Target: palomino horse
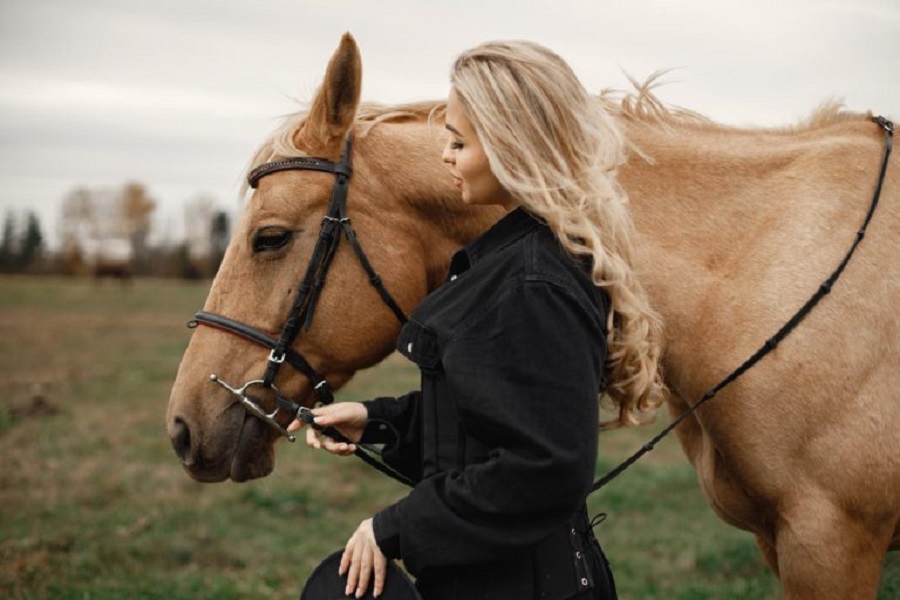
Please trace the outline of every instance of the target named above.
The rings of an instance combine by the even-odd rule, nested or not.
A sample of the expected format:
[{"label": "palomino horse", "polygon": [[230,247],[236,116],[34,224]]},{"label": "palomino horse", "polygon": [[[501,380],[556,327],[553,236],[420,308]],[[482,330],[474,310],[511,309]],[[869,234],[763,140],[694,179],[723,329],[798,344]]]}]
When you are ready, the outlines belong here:
[{"label": "palomino horse", "polygon": [[[875,597],[885,552],[900,547],[900,321],[895,305],[900,292],[900,166],[895,158],[890,162],[880,205],[865,239],[832,292],[776,350],[676,430],[713,509],[727,522],[754,533],[769,564],[783,582],[786,598],[846,599]],[[883,150],[883,131],[868,118],[824,107],[806,123],[783,130],[731,129],[665,110],[646,92],[613,106],[634,151],[619,177],[628,193],[639,236],[639,269],[666,327],[664,356],[670,411],[675,416],[758,348],[817,288],[843,256],[867,210]],[[347,211],[367,258],[400,308],[407,313],[442,281],[451,253],[486,229],[499,215],[492,209],[464,207],[440,159],[442,123],[428,123],[431,106],[359,107],[361,61],[354,41],[346,35],[328,66],[324,82],[306,114],[295,117],[261,149],[257,163],[288,155],[338,160],[347,133],[354,133]],[[330,201],[335,174],[313,170],[286,170],[262,178],[239,223],[204,308],[276,337],[288,315]],[[247,412],[229,391],[208,382],[213,372],[236,385],[261,378],[267,367],[266,350],[217,327],[199,327],[190,342],[174,384],[166,420],[173,445],[189,475],[200,481],[245,480],[270,474],[278,431]],[[292,347],[334,388],[392,352],[399,322],[372,286],[349,244],[337,248],[310,327],[301,331]],[[315,401],[312,378],[283,368],[275,382],[283,395],[309,407]],[[258,402],[268,403],[270,390],[260,389]]]}]

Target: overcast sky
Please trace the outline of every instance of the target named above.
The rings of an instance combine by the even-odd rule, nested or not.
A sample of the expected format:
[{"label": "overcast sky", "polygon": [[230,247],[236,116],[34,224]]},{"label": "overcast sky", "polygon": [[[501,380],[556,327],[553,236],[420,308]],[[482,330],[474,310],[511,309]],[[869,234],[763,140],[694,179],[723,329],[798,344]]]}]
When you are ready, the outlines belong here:
[{"label": "overcast sky", "polygon": [[900,0],[585,0],[521,1],[331,0],[0,0],[0,210],[29,208],[38,212],[47,235],[55,239],[61,198],[75,186],[102,187],[140,181],[159,202],[158,227],[180,231],[183,203],[199,194],[212,194],[222,206],[234,210],[243,169],[255,147],[297,103],[310,98],[343,31],[356,36],[364,62],[363,98],[391,103],[445,97],[449,66],[458,52],[488,39],[525,38],[550,46],[569,61],[589,89],[628,86],[624,71],[642,80],[657,69],[675,68],[658,94],[666,102],[691,108],[723,122],[741,125],[781,125],[799,120],[826,98],[842,98],[850,109],[900,117]]}]

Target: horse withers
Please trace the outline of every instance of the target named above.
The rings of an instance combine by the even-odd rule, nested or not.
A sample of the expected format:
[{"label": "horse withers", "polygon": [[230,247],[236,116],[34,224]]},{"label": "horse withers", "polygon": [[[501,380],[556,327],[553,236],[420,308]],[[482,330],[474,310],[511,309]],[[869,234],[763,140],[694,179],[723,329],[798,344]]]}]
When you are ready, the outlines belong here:
[{"label": "horse withers", "polygon": [[[676,433],[715,512],[729,523],[754,533],[767,561],[783,583],[786,598],[874,598],[885,551],[900,548],[900,318],[894,305],[900,294],[900,167],[895,157],[888,166],[881,202],[864,240],[834,289],[778,348],[679,427]],[[805,122],[785,129],[737,129],[666,109],[644,88],[635,96],[605,102],[617,115],[631,147],[629,163],[619,171],[638,231],[638,269],[665,324],[664,364],[670,413],[675,416],[755,351],[802,305],[840,261],[867,211],[882,153],[883,131],[867,117],[826,105]],[[501,215],[494,209],[463,206],[439,157],[443,138],[440,103],[383,107],[360,105],[361,60],[354,40],[346,35],[329,63],[323,83],[307,111],[288,119],[252,159],[255,165],[283,157],[306,156],[338,162],[344,140],[353,133],[352,174],[348,183],[347,214],[372,266],[399,307],[406,313],[441,283],[452,252],[487,229]],[[221,314],[276,339],[287,319],[331,200],[334,174],[312,170],[289,170],[265,176],[248,202],[203,309]],[[247,411],[231,392],[208,381],[213,373],[235,386],[263,378],[273,352],[225,329],[204,326],[196,329],[178,371],[167,413],[168,432],[186,471],[198,481],[245,480],[271,473],[278,431]],[[333,389],[391,352],[400,324],[368,279],[349,243],[338,244],[309,328],[301,330],[292,346]],[[280,369],[273,383],[282,396],[311,407],[317,397],[311,378],[293,369]],[[274,410],[275,392],[261,387],[254,397]],[[292,417],[283,412],[272,417],[285,426]]]}]

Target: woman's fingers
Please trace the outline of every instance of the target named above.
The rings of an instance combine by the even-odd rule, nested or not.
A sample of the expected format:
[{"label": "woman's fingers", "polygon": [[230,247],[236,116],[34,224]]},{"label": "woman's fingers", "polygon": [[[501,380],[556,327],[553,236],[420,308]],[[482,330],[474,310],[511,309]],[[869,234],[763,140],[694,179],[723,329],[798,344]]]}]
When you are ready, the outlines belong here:
[{"label": "woman's fingers", "polygon": [[374,579],[373,596],[376,597],[380,596],[384,589],[387,566],[387,559],[378,549],[374,553],[374,559],[373,563],[374,571]]},{"label": "woman's fingers", "polygon": [[[359,403],[347,402],[312,409],[316,425],[306,429],[306,444],[315,449],[323,449],[331,453],[343,456],[348,456],[356,452],[356,445],[350,441],[339,441],[327,435],[323,435],[321,430],[329,427],[351,440],[357,440],[361,437],[367,421],[367,412],[365,406]],[[295,419],[288,427],[288,431],[297,431],[307,424]]]},{"label": "woman's fingers", "polygon": [[304,424],[301,420],[294,420],[288,425],[287,430],[288,432],[292,433],[301,429]]},{"label": "woman's fingers", "polygon": [[308,446],[317,449],[321,449],[321,443],[318,436],[316,431],[310,427],[306,433],[306,442]]},{"label": "woman's fingers", "polygon": [[314,410],[315,420],[316,425],[323,427],[334,427],[339,429],[346,435],[354,439],[362,434],[368,420],[368,411],[363,403],[355,402],[342,402],[319,408]]},{"label": "woman's fingers", "polygon": [[331,405],[326,407],[321,407],[314,410],[315,424],[320,427],[335,427],[341,429],[353,430],[364,428],[368,418],[367,412],[365,408],[362,404],[353,402],[346,402]]},{"label": "woman's fingers", "polygon": [[353,537],[351,537],[346,546],[342,554],[341,561],[339,567],[339,576],[343,576],[347,572],[352,562],[352,555]]},{"label": "woman's fingers", "polygon": [[342,456],[348,456],[354,453],[356,448],[355,444],[350,444],[343,442],[338,442],[327,436],[320,438],[322,445],[326,451]]},{"label": "woman's fingers", "polygon": [[359,544],[354,548],[352,563],[348,567],[348,581],[344,593],[348,595],[354,594],[357,598],[363,597],[372,582],[373,586],[373,597],[378,597],[383,592],[386,576],[387,560],[380,551],[365,544]]},{"label": "woman's fingers", "polygon": [[371,550],[368,548],[363,548],[363,551],[361,552],[357,586],[356,587],[356,597],[358,598],[362,596],[368,588],[373,566],[373,558]]},{"label": "woman's fingers", "polygon": [[345,594],[349,596],[358,590],[358,582],[360,573],[362,553],[362,544],[357,543],[354,547],[350,566],[347,574],[348,576],[347,584],[345,590]]},{"label": "woman's fingers", "polygon": [[380,550],[374,537],[372,526],[372,519],[364,520],[351,537],[346,546],[342,555],[339,570],[339,576],[347,575],[347,582],[345,588],[345,595],[354,595],[358,598],[363,596],[371,583],[373,587],[373,596],[377,597],[383,592],[385,583],[387,566],[387,559]]},{"label": "woman's fingers", "polygon": [[356,451],[356,445],[337,441],[330,437],[322,435],[312,428],[309,428],[306,433],[306,441],[307,445],[315,449],[323,449],[334,454],[342,456],[348,456],[352,454]]}]

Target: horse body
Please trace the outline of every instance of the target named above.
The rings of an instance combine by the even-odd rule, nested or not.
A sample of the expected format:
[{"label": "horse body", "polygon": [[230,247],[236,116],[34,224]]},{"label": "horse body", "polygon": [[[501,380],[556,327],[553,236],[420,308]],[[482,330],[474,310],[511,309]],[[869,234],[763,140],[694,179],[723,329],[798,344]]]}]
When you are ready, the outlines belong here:
[{"label": "horse body", "polygon": [[[770,565],[783,581],[786,598],[874,598],[885,551],[900,546],[900,346],[900,319],[892,303],[900,291],[900,169],[893,159],[880,204],[865,239],[834,289],[778,348],[679,427],[676,433],[715,511],[727,522],[754,533]],[[638,268],[666,328],[664,358],[669,410],[675,417],[763,344],[823,282],[845,254],[868,208],[882,150],[882,131],[866,118],[825,110],[818,121],[785,131],[736,130],[660,114],[649,117],[622,108],[620,118],[634,152],[620,174],[638,230]],[[462,206],[439,157],[444,134],[427,120],[428,106],[358,111],[360,60],[353,39],[345,37],[306,116],[285,130],[296,152],[335,160],[346,132],[356,130],[348,212],[368,257],[401,307],[407,312],[442,281],[452,252],[481,233],[501,215],[494,208]],[[285,171],[262,179],[238,225],[205,307],[275,334],[284,321],[330,196],[329,174]],[[173,387],[167,419],[174,447],[189,474],[203,482],[266,476],[273,469],[275,432],[247,413],[207,378],[214,372],[236,382],[259,378],[265,368],[266,352],[227,332],[202,327],[193,336]],[[399,325],[375,293],[346,244],[338,250],[312,326],[294,344],[335,387],[390,353]],[[279,374],[278,388],[309,406],[313,392],[303,375]],[[294,233],[283,249],[259,251],[253,241],[273,228]]]},{"label": "horse body", "polygon": [[[755,533],[769,563],[796,597],[874,597],[884,551],[900,546],[900,438],[895,434],[900,422],[900,318],[892,304],[900,291],[900,177],[893,159],[879,207],[862,245],[830,294],[777,349],[675,431],[714,509],[727,522]],[[867,212],[883,148],[883,132],[867,119],[847,117],[827,110],[821,122],[798,131],[735,131],[716,126],[670,120],[667,124],[629,121],[628,138],[654,161],[632,161],[621,175],[641,238],[639,244],[641,275],[666,326],[665,363],[670,412],[677,415],[740,364],[780,328],[838,265]]]},{"label": "horse body", "polygon": [[130,284],[133,277],[133,266],[130,260],[118,260],[98,259],[95,263],[92,270],[92,275],[99,286],[104,278],[117,279],[124,285]]}]

